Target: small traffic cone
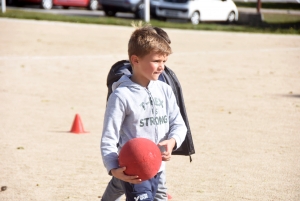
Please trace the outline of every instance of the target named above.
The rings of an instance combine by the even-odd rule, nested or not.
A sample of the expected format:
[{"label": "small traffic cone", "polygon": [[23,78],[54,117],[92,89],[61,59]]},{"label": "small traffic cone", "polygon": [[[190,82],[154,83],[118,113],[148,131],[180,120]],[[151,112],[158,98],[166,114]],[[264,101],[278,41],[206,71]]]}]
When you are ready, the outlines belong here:
[{"label": "small traffic cone", "polygon": [[167,193],[168,200],[171,200],[172,198],[172,196],[171,195]]},{"label": "small traffic cone", "polygon": [[82,133],[86,133],[88,132],[84,131],[83,125],[81,121],[81,119],[79,115],[80,114],[76,114],[74,119],[72,127],[70,131],[70,132],[78,134]]}]

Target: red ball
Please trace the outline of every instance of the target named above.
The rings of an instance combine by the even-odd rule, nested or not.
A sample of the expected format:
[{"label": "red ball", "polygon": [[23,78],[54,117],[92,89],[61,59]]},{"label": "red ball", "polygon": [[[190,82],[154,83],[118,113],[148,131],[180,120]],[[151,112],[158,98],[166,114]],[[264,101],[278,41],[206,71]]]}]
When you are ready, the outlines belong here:
[{"label": "red ball", "polygon": [[125,143],[121,150],[119,154],[119,163],[120,167],[126,167],[125,174],[134,176],[137,175],[142,181],[147,180],[155,176],[160,168],[162,162],[162,158],[160,150],[156,144],[152,141],[148,139],[144,138],[134,138]]}]

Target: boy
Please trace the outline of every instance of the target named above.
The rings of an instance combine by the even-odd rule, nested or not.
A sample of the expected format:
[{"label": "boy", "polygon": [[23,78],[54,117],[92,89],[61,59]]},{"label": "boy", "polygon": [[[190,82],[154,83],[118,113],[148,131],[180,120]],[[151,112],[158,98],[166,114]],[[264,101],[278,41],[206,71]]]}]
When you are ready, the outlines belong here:
[{"label": "boy", "polygon": [[[110,192],[105,192],[102,201],[109,201],[116,200],[124,191],[126,196],[126,201],[137,201],[135,200],[153,201],[161,174],[165,167],[165,162],[170,160],[172,150],[180,146],[185,138],[187,129],[179,111],[174,94],[170,86],[157,79],[164,69],[164,64],[171,53],[171,48],[168,42],[161,36],[157,32],[153,27],[147,25],[143,27],[138,27],[132,34],[128,46],[128,53],[133,72],[131,77],[123,76],[118,81],[113,84],[113,91],[108,100],[105,114],[101,144],[101,151],[104,164],[109,174],[113,176],[107,188]],[[125,167],[119,167],[118,160],[118,152],[127,141],[137,137],[141,137],[149,139],[165,149],[162,153],[162,165],[156,176],[146,181],[141,181],[138,177],[138,175],[130,176],[124,174]],[[164,121],[155,121],[155,119],[164,119]]]}]

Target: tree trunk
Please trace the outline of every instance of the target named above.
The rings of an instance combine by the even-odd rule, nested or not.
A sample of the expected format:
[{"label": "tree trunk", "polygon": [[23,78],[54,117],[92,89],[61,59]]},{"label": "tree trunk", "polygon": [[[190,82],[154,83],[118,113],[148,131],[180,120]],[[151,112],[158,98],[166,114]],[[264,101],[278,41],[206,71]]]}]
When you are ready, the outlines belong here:
[{"label": "tree trunk", "polygon": [[256,9],[257,7],[257,13],[260,13],[261,5],[261,0],[257,0],[257,4]]}]

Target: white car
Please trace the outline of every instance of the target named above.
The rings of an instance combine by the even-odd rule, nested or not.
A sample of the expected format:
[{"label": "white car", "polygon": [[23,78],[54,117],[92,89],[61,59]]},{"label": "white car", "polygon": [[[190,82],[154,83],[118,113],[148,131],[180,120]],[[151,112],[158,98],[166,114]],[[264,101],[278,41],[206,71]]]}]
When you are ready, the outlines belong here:
[{"label": "white car", "polygon": [[226,21],[230,23],[234,22],[238,20],[238,11],[236,6],[232,0],[160,0],[159,4],[156,8],[156,16],[166,19],[170,18],[191,20],[192,24],[198,24],[202,21]]}]

